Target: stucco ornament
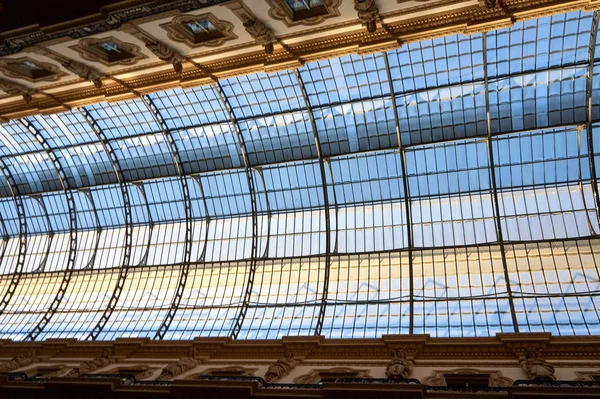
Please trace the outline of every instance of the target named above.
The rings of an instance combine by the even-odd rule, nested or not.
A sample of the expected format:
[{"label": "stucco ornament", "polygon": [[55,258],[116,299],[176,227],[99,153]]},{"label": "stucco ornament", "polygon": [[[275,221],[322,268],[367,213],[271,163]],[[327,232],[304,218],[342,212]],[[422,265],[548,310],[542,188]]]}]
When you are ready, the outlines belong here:
[{"label": "stucco ornament", "polygon": [[285,353],[285,357],[277,360],[275,364],[271,365],[268,369],[263,379],[268,383],[272,383],[279,380],[283,377],[289,374],[292,369],[295,368],[298,362],[294,357],[292,349],[287,349]]},{"label": "stucco ornament", "polygon": [[545,381],[551,381],[556,379],[554,375],[554,367],[544,360],[540,358],[535,350],[530,349],[525,353],[525,357],[521,359],[520,364],[521,368],[525,371],[527,375],[530,380]]},{"label": "stucco ornament", "polygon": [[181,358],[175,363],[170,364],[163,368],[161,374],[159,375],[158,380],[171,380],[175,377],[197,366],[199,362],[196,358],[196,349],[192,347],[188,352],[187,356]]},{"label": "stucco ornament", "polygon": [[406,360],[406,354],[404,349],[400,348],[400,349],[394,351],[392,361],[388,363],[386,370],[386,374],[387,378],[392,379],[404,379],[408,377],[412,371],[413,365],[411,361]]},{"label": "stucco ornament", "polygon": [[21,354],[17,356],[6,362],[0,364],[0,372],[9,372],[16,369],[26,366],[30,365],[36,361],[34,349],[30,349],[26,354]]}]

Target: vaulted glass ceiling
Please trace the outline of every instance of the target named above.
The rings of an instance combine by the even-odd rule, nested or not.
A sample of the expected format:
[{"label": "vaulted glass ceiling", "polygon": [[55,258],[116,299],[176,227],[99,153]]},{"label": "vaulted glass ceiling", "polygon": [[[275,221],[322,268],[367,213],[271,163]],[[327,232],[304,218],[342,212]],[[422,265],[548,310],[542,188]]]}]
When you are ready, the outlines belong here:
[{"label": "vaulted glass ceiling", "polygon": [[30,117],[0,125],[0,233],[0,337],[19,340],[56,338],[103,339],[137,336],[183,340],[198,336],[229,336],[248,339],[320,334],[330,337],[374,337],[383,334],[427,333],[433,336],[489,336],[499,332],[548,331],[562,336],[600,333],[600,201],[597,177],[600,163],[600,68],[597,40],[598,15],[578,12],[519,23],[508,29],[469,36],[451,36],[406,45],[395,51],[361,56],[353,55],[307,64],[297,70],[235,77],[210,86],[159,92],[133,100],[92,105],[61,114]]}]

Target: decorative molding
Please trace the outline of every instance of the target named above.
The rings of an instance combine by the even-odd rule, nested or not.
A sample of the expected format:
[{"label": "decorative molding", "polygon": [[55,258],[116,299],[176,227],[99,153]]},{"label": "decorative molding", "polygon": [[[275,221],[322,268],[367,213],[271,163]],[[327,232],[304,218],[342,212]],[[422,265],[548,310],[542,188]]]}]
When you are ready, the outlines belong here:
[{"label": "decorative molding", "polygon": [[[163,1],[147,2],[142,3],[129,1],[121,1],[111,5],[104,6],[95,18],[90,18],[85,18],[83,23],[78,19],[52,26],[24,28],[2,33],[3,43],[0,47],[0,56],[13,54],[23,49],[40,43],[61,40],[71,40],[116,29],[123,23],[136,19],[141,19],[166,12],[186,12],[226,2],[228,0],[177,0],[167,2]],[[94,19],[93,23],[88,21]]]},{"label": "decorative molding", "polygon": [[372,378],[369,373],[370,370],[364,369],[359,369],[359,370],[348,367],[334,367],[327,369],[313,369],[307,374],[302,375],[293,379],[294,383],[301,384],[312,384],[319,383],[324,376],[336,374],[345,375],[343,374],[347,374],[350,376],[347,378]]},{"label": "decorative molding", "polygon": [[176,362],[168,365],[162,369],[161,373],[157,379],[160,380],[171,380],[175,377],[196,367],[201,362],[196,359],[197,352],[196,348],[193,347],[189,349],[187,356],[181,358]]},{"label": "decorative molding", "polygon": [[500,370],[489,371],[471,368],[457,368],[459,369],[445,370],[442,371],[438,370],[433,371],[431,376],[421,379],[422,384],[430,386],[447,386],[445,378],[445,375],[450,374],[467,374],[465,375],[474,374],[480,374],[489,375],[489,381],[488,385],[491,387],[507,387],[512,385],[514,381],[508,377],[503,377]]},{"label": "decorative molding", "polygon": [[104,367],[115,363],[115,359],[111,358],[113,352],[112,348],[104,348],[101,355],[89,361],[82,362],[78,367],[72,369],[65,377],[76,377],[84,374],[88,374],[93,372]]},{"label": "decorative molding", "polygon": [[[220,20],[210,13],[198,15],[188,14],[190,15],[180,15],[173,18],[171,22],[160,24],[161,28],[165,29],[169,38],[173,41],[183,43],[193,48],[198,47],[217,47],[222,45],[227,41],[239,38],[233,32],[234,25],[228,21]],[[205,20],[209,22],[219,31],[219,36],[207,40],[195,41],[186,32],[185,24],[198,22]]]},{"label": "decorative molding", "polygon": [[175,72],[179,74],[183,71],[183,67],[182,63],[184,58],[181,54],[174,50],[166,44],[158,40],[146,32],[141,30],[139,27],[132,23],[126,24],[120,29],[132,35],[142,41],[149,50],[160,59],[165,62],[172,65]]},{"label": "decorative molding", "polygon": [[38,360],[35,356],[35,349],[29,349],[26,353],[20,354],[14,357],[10,360],[6,362],[0,364],[0,372],[8,372],[30,365],[34,363]]},{"label": "decorative molding", "polygon": [[259,20],[245,4],[242,0],[235,0],[225,4],[242,22],[245,29],[253,38],[258,43],[264,47],[266,55],[273,54],[274,50],[274,44],[277,40],[272,30],[266,26],[263,22]]},{"label": "decorative molding", "polygon": [[357,13],[359,19],[366,27],[368,32],[372,33],[376,32],[377,28],[377,22],[380,17],[379,13],[379,9],[376,7],[375,0],[354,0],[354,8]]},{"label": "decorative molding", "polygon": [[[52,81],[56,81],[67,74],[61,71],[59,67],[51,63],[43,62],[24,56],[26,57],[14,58],[0,58],[0,71],[5,75],[9,77],[27,80],[31,82]],[[38,68],[45,73],[41,73],[40,77],[29,76],[24,68],[19,66],[19,64],[23,64],[27,63]]]},{"label": "decorative molding", "polygon": [[[148,58],[147,56],[143,54],[140,47],[131,43],[126,43],[114,37],[111,36],[99,39],[93,38],[79,40],[79,44],[69,47],[78,52],[83,59],[94,62],[99,62],[107,66],[122,65],[132,65],[137,64],[140,60]],[[95,48],[97,45],[112,43],[117,45],[119,50],[123,50],[132,56],[112,61],[111,61],[102,57],[100,51]]]},{"label": "decorative molding", "polygon": [[325,12],[321,13],[320,14],[299,19],[294,19],[294,13],[286,3],[285,0],[265,0],[270,6],[268,13],[271,18],[284,22],[288,27],[298,25],[316,25],[321,23],[326,19],[340,16],[339,7],[341,3],[341,0],[322,0],[323,7],[325,8]]},{"label": "decorative molding", "polygon": [[130,374],[134,376],[136,380],[142,380],[147,379],[153,376],[160,369],[155,367],[154,368],[147,364],[142,364],[138,365],[126,366],[121,366],[113,368],[102,374]]},{"label": "decorative molding", "polygon": [[190,375],[184,378],[186,380],[194,380],[200,376],[221,376],[233,376],[231,375],[240,376],[254,376],[254,373],[259,369],[255,368],[248,368],[241,366],[225,366],[227,367],[213,368],[209,368],[201,372]]},{"label": "decorative molding", "polygon": [[600,377],[600,368],[599,370],[591,371],[576,371],[575,373],[577,377],[577,381],[598,381]]}]

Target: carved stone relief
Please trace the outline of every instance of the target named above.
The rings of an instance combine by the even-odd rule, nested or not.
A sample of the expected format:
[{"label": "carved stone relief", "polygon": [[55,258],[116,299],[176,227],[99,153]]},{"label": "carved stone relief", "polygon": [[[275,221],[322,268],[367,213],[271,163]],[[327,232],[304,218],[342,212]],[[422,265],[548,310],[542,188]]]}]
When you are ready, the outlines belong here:
[{"label": "carved stone relief", "polygon": [[379,18],[379,9],[376,7],[375,0],[354,0],[354,7],[357,12],[359,20],[366,26],[368,32],[372,33],[377,30],[377,21]]},{"label": "carved stone relief", "polygon": [[525,356],[520,359],[520,365],[527,375],[530,380],[543,381],[552,381],[556,379],[554,375],[554,367],[544,360],[540,358],[538,353],[535,349],[526,350]]},{"label": "carved stone relief", "polygon": [[65,377],[76,377],[84,374],[88,374],[93,372],[104,367],[114,363],[116,361],[111,358],[112,354],[112,349],[105,348],[100,356],[88,361],[82,363],[77,367],[71,370]]},{"label": "carved stone relief", "polygon": [[37,359],[35,356],[35,351],[31,348],[27,353],[19,355],[6,362],[0,364],[0,372],[9,372],[17,369],[23,367],[27,366],[37,361]]},{"label": "carved stone relief", "polygon": [[406,354],[404,349],[400,348],[394,351],[392,361],[389,362],[386,368],[386,374],[387,378],[392,379],[404,379],[408,377],[412,371],[413,367],[413,362],[406,359]]},{"label": "carved stone relief", "polygon": [[187,371],[192,369],[198,365],[200,361],[196,359],[196,349],[192,347],[189,351],[187,356],[181,358],[176,362],[168,365],[162,369],[161,373],[157,379],[160,380],[171,380],[175,377]]},{"label": "carved stone relief", "polygon": [[277,360],[276,363],[270,366],[265,374],[264,379],[267,383],[273,383],[279,381],[283,377],[289,374],[292,369],[294,369],[299,362],[294,358],[293,350],[289,349],[285,351],[285,357]]}]

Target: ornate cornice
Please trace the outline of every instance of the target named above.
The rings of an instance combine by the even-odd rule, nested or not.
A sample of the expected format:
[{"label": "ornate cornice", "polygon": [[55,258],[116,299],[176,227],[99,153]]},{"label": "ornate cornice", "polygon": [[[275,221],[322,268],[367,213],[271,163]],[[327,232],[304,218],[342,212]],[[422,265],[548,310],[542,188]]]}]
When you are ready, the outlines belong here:
[{"label": "ornate cornice", "polygon": [[600,336],[572,337],[554,337],[549,334],[529,333],[499,334],[495,337],[483,338],[432,338],[427,335],[405,336],[387,335],[379,339],[326,339],[322,337],[285,337],[279,340],[232,340],[228,338],[197,338],[192,341],[155,341],[147,339],[120,339],[102,342],[55,339],[41,342],[15,342],[8,340],[0,341],[0,362],[33,354],[63,359],[86,359],[101,358],[108,352],[121,359],[162,359],[168,363],[187,357],[193,352],[195,358],[204,362],[216,362],[231,359],[250,359],[268,364],[270,360],[280,359],[288,351],[292,351],[295,359],[305,364],[318,364],[323,361],[335,361],[341,363],[352,360],[376,364],[384,367],[397,350],[402,349],[408,358],[417,365],[428,364],[440,361],[468,360],[474,364],[491,364],[518,363],[522,353],[521,348],[537,348],[545,359],[555,364],[575,364],[579,362],[596,362],[600,357]]}]

